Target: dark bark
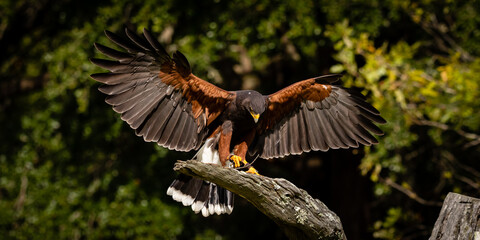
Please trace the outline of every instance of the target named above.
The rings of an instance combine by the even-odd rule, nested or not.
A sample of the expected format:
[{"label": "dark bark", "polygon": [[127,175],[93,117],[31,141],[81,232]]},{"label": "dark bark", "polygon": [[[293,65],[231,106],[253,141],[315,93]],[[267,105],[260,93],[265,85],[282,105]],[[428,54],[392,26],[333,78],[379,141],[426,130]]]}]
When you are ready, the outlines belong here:
[{"label": "dark bark", "polygon": [[224,168],[217,165],[206,164],[196,161],[177,161],[173,169],[182,173],[213,182],[248,200],[251,203],[259,210],[275,222],[285,233],[291,239],[346,239],[340,220],[336,214],[328,209],[325,204],[317,199],[313,199],[307,192],[297,187],[285,179],[274,179],[247,173],[229,168]]},{"label": "dark bark", "polygon": [[432,234],[429,240],[434,240],[443,239],[447,240],[454,239],[476,239],[480,238],[480,199],[470,197],[450,192],[447,196],[444,201],[441,211],[433,229]]}]

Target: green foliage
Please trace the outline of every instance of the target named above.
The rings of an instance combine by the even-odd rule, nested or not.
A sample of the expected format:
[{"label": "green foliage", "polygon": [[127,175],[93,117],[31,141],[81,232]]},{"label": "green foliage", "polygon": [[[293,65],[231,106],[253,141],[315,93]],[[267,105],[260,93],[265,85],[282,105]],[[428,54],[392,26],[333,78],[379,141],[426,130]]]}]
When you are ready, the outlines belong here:
[{"label": "green foliage", "polygon": [[[480,58],[479,1],[402,1],[398,0],[312,1],[307,0],[287,1],[250,0],[246,1],[137,1],[115,0],[82,4],[65,0],[52,4],[48,1],[0,1],[0,77],[0,123],[3,127],[0,142],[0,236],[15,239],[137,238],[142,239],[240,239],[250,237],[242,220],[253,221],[247,209],[244,215],[236,209],[234,215],[205,220],[165,196],[165,191],[175,175],[171,170],[174,160],[190,158],[192,154],[178,154],[142,141],[103,101],[104,96],[95,89],[99,86],[88,75],[102,70],[93,66],[87,58],[100,56],[93,48],[94,41],[111,46],[103,34],[104,28],[118,33],[125,25],[139,32],[145,27],[159,34],[168,51],[181,50],[191,62],[196,75],[229,89],[239,89],[252,79],[263,79],[253,84],[268,94],[295,81],[329,72],[344,73],[343,79],[346,86],[360,89],[389,123],[381,126],[386,134],[375,147],[366,147],[359,168],[374,184],[373,189],[367,189],[377,204],[369,209],[372,213],[367,232],[368,236],[384,239],[426,238],[439,211],[438,205],[449,190],[475,196],[480,188],[479,158],[480,126]],[[273,236],[267,230],[271,223],[266,220],[255,225],[257,237]]]},{"label": "green foliage", "polygon": [[[479,165],[474,159],[478,154],[478,143],[470,145],[479,139],[478,131],[480,126],[479,104],[477,100],[480,96],[478,86],[480,79],[478,75],[479,58],[471,56],[465,57],[464,52],[470,45],[470,39],[453,44],[448,52],[441,54],[423,54],[432,50],[432,42],[423,40],[410,43],[401,40],[395,43],[385,42],[377,46],[368,33],[358,31],[350,26],[346,20],[328,29],[327,34],[333,42],[337,53],[334,57],[339,63],[331,67],[332,72],[346,72],[353,77],[346,78],[346,84],[364,89],[379,110],[389,123],[383,127],[387,135],[382,138],[382,144],[367,152],[360,167],[363,174],[369,174],[372,181],[377,183],[374,193],[379,197],[393,194],[390,183],[384,180],[404,181],[402,187],[410,191],[418,185],[431,186],[431,190],[423,191],[424,195],[437,195],[443,191],[451,191],[470,192],[475,185],[473,195],[478,189],[478,171],[470,169],[465,172],[465,167]],[[375,237],[389,239],[400,239],[402,235],[396,227],[401,218],[415,212],[410,210],[403,212],[401,217],[393,207],[388,212],[388,216],[384,222],[379,221],[375,225]],[[431,12],[424,12],[425,8],[432,8],[432,4],[421,7],[413,3],[401,6],[408,12],[414,12],[411,16],[413,21],[424,25],[445,24],[431,18],[437,13]],[[415,170],[430,174],[428,183],[419,183],[419,176],[415,175]],[[446,34],[465,34],[459,29],[451,27]],[[465,179],[460,175],[466,175],[476,184],[472,185],[462,183]],[[468,16],[468,21],[480,22],[478,15]],[[444,175],[431,174],[430,171],[438,171]],[[449,4],[443,8],[445,12],[453,5]],[[412,196],[416,201],[424,202],[417,196]],[[427,151],[431,154],[428,159],[424,159]],[[450,164],[460,164],[462,170]],[[362,66],[358,65],[358,59],[363,59]],[[429,19],[417,20],[429,15]],[[435,29],[437,26],[422,27]],[[466,4],[461,8],[473,6]]]}]

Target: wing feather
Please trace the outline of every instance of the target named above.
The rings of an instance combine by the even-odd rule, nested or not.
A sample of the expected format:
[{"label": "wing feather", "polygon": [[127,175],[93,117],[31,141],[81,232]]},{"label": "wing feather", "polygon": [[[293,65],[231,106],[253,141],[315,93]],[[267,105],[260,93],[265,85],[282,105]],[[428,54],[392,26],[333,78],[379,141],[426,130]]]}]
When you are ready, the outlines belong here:
[{"label": "wing feather", "polygon": [[160,95],[161,99],[166,96],[165,91],[161,91],[163,89],[150,83],[149,85],[145,86],[137,86],[129,89],[125,92],[123,94],[111,95],[106,97],[105,102],[111,105],[117,106],[121,105],[126,104],[134,105],[137,101],[152,93],[158,94],[157,92],[160,88]]},{"label": "wing feather", "polygon": [[143,52],[142,51],[142,49],[137,46],[132,42],[117,35],[107,30],[105,30],[105,35],[113,42],[117,45],[128,51],[130,53],[134,53],[134,54]]},{"label": "wing feather", "polygon": [[286,121],[282,126],[281,131],[277,139],[275,140],[280,142],[280,152],[281,156],[284,156],[286,152],[287,153],[289,149],[288,142],[289,139],[288,134],[288,121]]},{"label": "wing feather", "polygon": [[297,124],[299,129],[300,145],[303,153],[304,152],[309,152],[310,150],[310,149],[307,138],[306,139],[307,133],[307,132],[304,118],[303,113],[298,113],[294,114],[298,116],[298,119]]},{"label": "wing feather", "polygon": [[136,134],[139,136],[146,136],[150,132],[154,133],[151,141],[158,142],[170,118],[173,113],[174,109],[173,104],[169,100],[165,100],[161,102],[158,108],[154,113],[156,118],[149,119],[148,121],[145,121],[143,125],[137,129]]},{"label": "wing feather", "polygon": [[139,100],[136,104],[132,104],[131,108],[123,112],[121,116],[121,119],[125,121],[134,129],[138,128],[145,119],[150,112],[154,109],[161,97],[161,96],[152,93],[149,95],[140,101]]},{"label": "wing feather", "polygon": [[319,150],[324,151],[332,144],[330,138],[329,129],[326,128],[324,123],[325,119],[321,118],[318,118],[314,111],[304,111],[307,120],[306,124],[308,129],[307,133],[311,149],[315,151]]},{"label": "wing feather", "polygon": [[[168,100],[163,100],[158,104],[157,109],[163,108],[159,112],[159,110],[153,112],[143,123],[145,124],[140,125],[136,130],[136,134],[140,136],[144,136],[144,140],[148,142],[158,141],[158,135],[162,130],[166,119],[169,119],[164,115],[169,113],[174,109],[165,105],[170,104]],[[169,110],[169,112],[167,113],[166,112]]]},{"label": "wing feather", "polygon": [[278,145],[274,143],[275,134],[279,135],[278,134],[278,132],[276,132],[270,135],[266,136],[266,141],[269,145],[271,147],[267,149],[268,154],[273,155],[278,154],[276,153],[277,151]]},{"label": "wing feather", "polygon": [[333,120],[332,122],[333,128],[336,134],[341,140],[341,142],[345,144],[344,148],[353,147],[358,147],[358,143],[350,137],[349,132],[348,134],[348,129],[345,128],[343,119],[339,116],[338,112],[333,112],[333,110],[330,110],[325,113],[329,115],[329,118]]},{"label": "wing feather", "polygon": [[169,119],[167,124],[158,142],[160,144],[164,144],[167,148],[171,149],[174,148],[170,146],[172,139],[176,132],[175,126],[176,126],[181,114],[181,109],[179,108],[174,108],[173,113]]},{"label": "wing feather", "polygon": [[379,123],[386,123],[383,121],[385,121],[378,113],[374,113],[367,108],[363,107],[364,103],[360,103],[356,101],[348,100],[341,100],[340,102],[346,107],[350,109],[351,111],[356,112],[372,121]]},{"label": "wing feather", "polygon": [[98,88],[99,91],[105,94],[110,95],[118,95],[127,91],[135,87],[137,83],[135,82],[125,82],[127,83],[122,83],[114,85],[103,85]]},{"label": "wing feather", "polygon": [[[194,136],[194,134],[196,135],[196,125],[192,117],[190,120],[186,122],[186,124],[184,134],[182,138],[181,139],[181,149],[179,150],[183,151],[190,148],[192,144],[194,144],[196,140],[196,136]],[[195,141],[188,141],[191,139],[195,139]],[[187,114],[185,111],[183,114]]]},{"label": "wing feather", "polygon": [[313,115],[313,112],[308,110],[309,109],[304,106],[303,105],[302,110],[305,120],[305,124],[307,128],[307,134],[306,134],[311,151],[312,150],[319,150],[320,143],[319,142],[317,138],[318,134],[315,134],[315,129],[318,129],[319,125],[316,124],[320,124],[316,119],[315,115]]},{"label": "wing feather", "polygon": [[324,111],[321,112],[323,113],[316,112],[318,118],[323,117],[325,118],[330,126],[331,133],[336,145],[340,148],[349,148],[348,143],[351,141],[345,137],[345,134],[343,130],[339,125],[339,120],[336,119],[331,113],[331,109],[327,109]]},{"label": "wing feather", "polygon": [[289,124],[288,131],[288,137],[290,141],[290,152],[295,155],[301,154],[302,150],[300,144],[300,137],[298,127],[298,116],[297,114],[293,114],[292,119],[287,123]]},{"label": "wing feather", "polygon": [[[314,119],[311,119],[311,123],[306,123],[312,126],[309,130],[309,131],[312,135],[320,129],[321,130],[321,134],[316,134],[321,137],[322,137],[323,142],[324,140],[325,145],[322,144],[322,148],[318,150],[325,151],[329,148],[337,149],[339,147],[337,142],[336,141],[335,135],[332,130],[329,122],[325,115],[321,114],[316,114],[316,112],[314,111],[309,111],[310,114],[314,116]],[[317,124],[316,128],[315,124]]]},{"label": "wing feather", "polygon": [[149,42],[144,39],[140,38],[138,35],[127,28],[125,28],[125,32],[127,37],[138,47],[142,48],[144,50],[153,52],[154,50],[154,49]]},{"label": "wing feather", "polygon": [[180,113],[180,115],[179,119],[176,124],[175,128],[177,132],[177,133],[171,136],[169,140],[170,143],[173,147],[174,145],[175,150],[179,150],[182,149],[183,145],[181,142],[182,138],[184,138],[185,132],[185,126],[187,123],[188,117],[186,116],[184,116],[184,112],[178,107],[176,108],[179,109]]},{"label": "wing feather", "polygon": [[351,113],[349,113],[348,109],[341,105],[339,105],[338,109],[337,107],[338,113],[338,120],[339,118],[341,122],[342,120],[342,125],[346,130],[347,134],[358,143],[364,144],[365,145],[369,145],[369,143],[364,140],[367,137],[361,137],[362,134],[365,133],[364,129],[358,123],[357,125],[358,121]]},{"label": "wing feather", "polygon": [[162,59],[160,60],[168,61],[169,59],[168,55],[164,48],[161,45],[152,35],[152,34],[146,29],[145,28],[143,32],[146,39],[149,43],[151,47],[155,50],[156,54]]},{"label": "wing feather", "polygon": [[275,134],[270,137],[270,142],[273,147],[271,150],[272,150],[272,154],[279,155],[280,151],[280,146],[281,146],[279,141],[280,137],[279,136],[281,132],[280,131],[276,131]]},{"label": "wing feather", "polygon": [[128,60],[132,58],[132,55],[127,53],[112,49],[103,45],[98,43],[94,43],[95,48],[105,55],[111,58],[121,61],[121,62],[124,61]]}]

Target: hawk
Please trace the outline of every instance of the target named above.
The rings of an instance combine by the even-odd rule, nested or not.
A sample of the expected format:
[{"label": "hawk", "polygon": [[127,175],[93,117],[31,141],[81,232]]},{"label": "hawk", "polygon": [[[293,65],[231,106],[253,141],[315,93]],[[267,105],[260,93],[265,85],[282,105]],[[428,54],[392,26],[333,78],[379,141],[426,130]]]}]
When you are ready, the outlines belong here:
[{"label": "hawk", "polygon": [[[229,167],[248,166],[248,173],[259,174],[246,161],[246,155],[265,159],[280,158],[289,155],[296,155],[313,150],[327,151],[328,149],[351,148],[379,143],[373,135],[383,135],[382,131],[374,123],[385,123],[378,110],[365,101],[365,97],[354,90],[342,87],[339,80],[342,75],[336,74],[320,76],[300,81],[270,95],[264,95],[252,90],[226,91],[194,75],[185,56],[177,50],[171,57],[149,31],[145,29],[142,37],[125,28],[126,38],[105,30],[106,36],[114,43],[127,51],[120,51],[95,43],[96,49],[113,60],[92,58],[90,62],[110,72],[91,74],[92,79],[104,84],[98,90],[107,95],[105,102],[112,106],[138,135],[148,142],[154,142],[171,150],[184,151],[198,150],[194,159],[204,162]],[[187,206],[191,206],[192,210],[205,216],[216,214],[231,213],[233,209],[233,193],[213,183],[180,174],[167,190],[167,194]]]}]

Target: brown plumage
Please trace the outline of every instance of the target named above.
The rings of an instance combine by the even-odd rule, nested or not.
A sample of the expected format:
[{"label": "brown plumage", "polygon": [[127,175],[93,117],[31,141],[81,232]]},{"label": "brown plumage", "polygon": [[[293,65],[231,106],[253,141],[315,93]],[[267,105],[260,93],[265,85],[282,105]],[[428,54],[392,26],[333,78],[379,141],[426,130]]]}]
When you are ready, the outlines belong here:
[{"label": "brown plumage", "polygon": [[358,147],[359,143],[365,145],[377,144],[377,140],[368,131],[380,136],[384,133],[373,123],[386,123],[376,109],[366,102],[361,94],[350,89],[346,89],[336,84],[340,76],[335,74],[305,80],[294,84],[268,96],[268,107],[257,127],[257,133],[260,133],[257,148],[252,150],[258,152],[261,158],[272,158],[316,150],[326,151],[330,148],[336,149],[341,148]]},{"label": "brown plumage", "polygon": [[[190,66],[184,55],[177,51],[171,57],[148,31],[144,29],[143,38],[126,29],[126,38],[120,37],[108,31],[104,32],[108,38],[128,52],[118,51],[96,43],[95,46],[99,51],[116,60],[90,59],[95,64],[111,72],[94,74],[92,78],[104,84],[98,90],[108,95],[106,101],[144,140],[156,142],[161,146],[180,151],[200,150],[197,154],[198,158],[206,162],[218,162],[225,166],[229,160],[244,161],[248,152],[252,155],[267,159],[316,150],[326,151],[331,148],[347,148],[374,144],[378,142],[371,133],[378,135],[384,134],[374,123],[386,123],[377,110],[365,101],[362,95],[350,89],[343,88],[338,81],[341,75],[333,74],[300,81],[273,94],[266,96],[252,90],[236,91],[227,91],[205,81],[192,74]],[[219,187],[210,187],[197,181],[184,177],[176,180],[168,190],[176,200],[183,199],[185,205],[191,205],[196,212],[201,211],[204,216],[213,214],[210,206],[218,207],[216,213],[224,213],[219,206],[227,202],[233,204],[233,199],[223,198],[224,202],[209,202],[224,196],[230,196],[227,191]],[[217,198],[206,198],[204,189],[209,189],[209,194],[218,194]],[[201,204],[196,199],[204,199],[208,203]]]}]

